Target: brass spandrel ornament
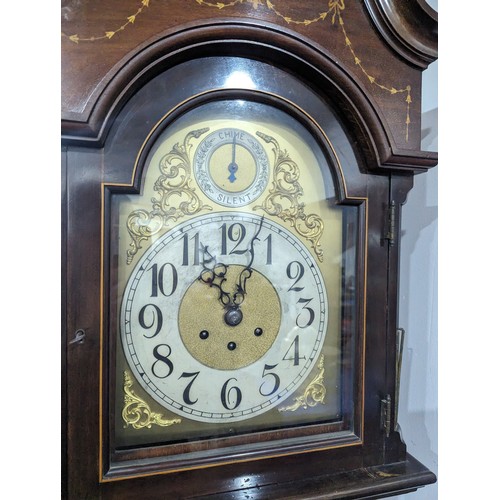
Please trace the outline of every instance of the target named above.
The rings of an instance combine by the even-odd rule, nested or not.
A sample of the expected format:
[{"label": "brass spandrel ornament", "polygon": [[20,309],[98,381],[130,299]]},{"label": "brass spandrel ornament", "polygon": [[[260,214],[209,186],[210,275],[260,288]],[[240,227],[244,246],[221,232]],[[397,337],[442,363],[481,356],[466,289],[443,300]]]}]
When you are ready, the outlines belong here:
[{"label": "brass spandrel ornament", "polygon": [[[190,131],[185,137],[181,144],[177,143],[173,146],[172,150],[161,158],[159,165],[160,175],[154,185],[154,189],[161,197],[152,199],[152,211],[147,211],[143,209],[133,211],[127,218],[127,229],[132,240],[130,244],[131,248],[127,251],[127,263],[131,263],[141,246],[141,242],[146,241],[169,225],[169,222],[175,222],[186,216],[192,216],[203,210],[212,210],[211,206],[203,203],[196,192],[196,188],[192,184],[192,168],[190,154],[192,146],[191,141],[198,138],[208,131],[208,127],[196,130]],[[172,204],[171,198],[175,200]]]},{"label": "brass spandrel ornament", "polygon": [[268,215],[277,217],[285,223],[289,223],[296,232],[310,242],[313,249],[319,260],[323,262],[323,251],[320,244],[320,240],[324,229],[324,223],[319,215],[312,213],[307,213],[305,204],[299,200],[303,196],[304,191],[299,181],[300,175],[300,169],[298,165],[289,155],[286,150],[282,150],[278,142],[274,137],[258,132],[258,136],[268,143],[272,144],[275,160],[272,172],[272,185],[262,205],[254,206],[253,210],[262,210]]},{"label": "brass spandrel ornament", "polygon": [[132,376],[125,370],[123,374],[124,380],[123,388],[124,394],[124,404],[122,412],[122,417],[126,427],[130,426],[135,429],[151,428],[154,425],[165,427],[181,423],[181,418],[167,419],[162,414],[152,411],[147,403],[136,395],[132,388],[133,384]]},{"label": "brass spandrel ornament", "polygon": [[303,393],[299,396],[294,397],[294,404],[278,408],[279,412],[295,411],[299,409],[299,408],[306,409],[313,407],[319,404],[325,404],[326,392],[326,388],[324,384],[324,355],[321,355],[317,369],[318,372],[312,381],[307,386]]}]

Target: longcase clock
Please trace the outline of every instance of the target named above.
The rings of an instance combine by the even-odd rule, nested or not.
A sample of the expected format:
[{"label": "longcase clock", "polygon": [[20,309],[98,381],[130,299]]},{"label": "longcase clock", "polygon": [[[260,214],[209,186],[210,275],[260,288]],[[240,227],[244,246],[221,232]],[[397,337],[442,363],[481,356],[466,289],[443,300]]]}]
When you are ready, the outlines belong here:
[{"label": "longcase clock", "polygon": [[399,377],[397,302],[399,212],[415,176],[436,164],[436,155],[419,150],[419,99],[421,71],[435,58],[436,18],[418,1],[407,11],[395,4],[396,12],[380,2],[317,1],[311,2],[152,2],[66,3],[63,7],[63,127],[64,231],[63,426],[63,498],[376,498],[410,491],[435,481],[435,475],[406,452],[397,424]]}]

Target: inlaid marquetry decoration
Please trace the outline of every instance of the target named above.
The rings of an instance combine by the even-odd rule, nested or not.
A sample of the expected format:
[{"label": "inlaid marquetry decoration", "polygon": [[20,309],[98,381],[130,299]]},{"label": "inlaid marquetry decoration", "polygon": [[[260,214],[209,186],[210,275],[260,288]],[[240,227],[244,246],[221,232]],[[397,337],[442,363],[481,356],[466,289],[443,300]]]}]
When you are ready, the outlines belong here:
[{"label": "inlaid marquetry decoration", "polygon": [[[208,127],[196,130],[190,131],[183,140],[182,144],[176,143],[170,151],[162,157],[159,163],[159,167],[161,174],[156,181],[153,189],[159,194],[159,198],[152,198],[152,211],[141,209],[132,211],[127,219],[127,228],[131,239],[130,248],[127,252],[127,261],[129,265],[141,247],[141,242],[147,240],[169,225],[170,221],[174,222],[185,216],[192,216],[205,209],[212,210],[211,206],[202,203],[192,184],[192,169],[190,157],[190,152],[192,147],[191,140],[196,139],[209,130]],[[170,200],[173,195],[176,201],[176,206],[170,205]]]},{"label": "inlaid marquetry decoration", "polygon": [[[234,8],[243,4],[251,4],[254,9],[265,9],[272,12],[276,16],[291,25],[309,26],[321,22],[328,22],[339,29],[343,37],[344,44],[352,55],[353,60],[361,75],[380,90],[396,97],[401,95],[405,102],[406,112],[405,124],[406,128],[405,138],[408,143],[410,119],[410,108],[412,101],[410,85],[400,86],[395,86],[383,81],[383,75],[375,75],[368,71],[360,55],[356,52],[353,41],[349,36],[342,14],[346,7],[346,0],[331,0],[325,1],[324,7],[303,19],[295,19],[286,13],[286,2],[282,1],[279,8],[269,0],[229,0],[225,1],[193,0],[186,0],[204,7],[220,10]],[[117,26],[102,33],[93,35],[71,34],[61,33],[62,37],[76,44],[84,42],[92,42],[110,40],[116,35],[133,26],[137,18],[150,6],[151,0],[141,0],[136,10],[128,16]],[[155,1],[155,6],[168,8],[168,4]]]},{"label": "inlaid marquetry decoration", "polygon": [[323,262],[323,251],[320,244],[320,239],[324,230],[324,224],[321,218],[314,213],[306,214],[305,209],[305,204],[299,201],[304,192],[299,180],[300,171],[296,162],[292,160],[286,150],[282,150],[275,138],[257,131],[258,136],[266,142],[272,144],[274,156],[273,176],[271,188],[262,205],[255,206],[253,210],[262,210],[271,216],[277,217],[285,223],[289,223],[296,232],[310,243],[319,260]]},{"label": "inlaid marquetry decoration", "polygon": [[131,426],[135,429],[151,428],[154,425],[165,427],[181,423],[181,418],[168,419],[164,418],[162,414],[151,411],[149,405],[135,394],[132,388],[133,383],[132,378],[128,372],[124,370],[124,406],[122,412],[122,417],[125,423],[124,428]]},{"label": "inlaid marquetry decoration", "polygon": [[294,403],[291,405],[279,408],[279,412],[291,411],[295,411],[300,408],[307,409],[315,406],[320,403],[325,405],[326,390],[324,383],[324,355],[321,355],[318,364],[318,372],[314,379],[307,386],[303,394],[294,398]]},{"label": "inlaid marquetry decoration", "polygon": [[[62,37],[67,39],[76,44],[83,42],[93,42],[105,40],[109,40],[135,23],[136,20],[150,4],[150,0],[140,0],[140,1],[136,10],[128,15],[125,20],[122,20],[120,25],[99,34],[91,35],[73,34],[69,35],[63,32],[61,33]],[[64,12],[64,6],[63,8],[63,14]]]}]

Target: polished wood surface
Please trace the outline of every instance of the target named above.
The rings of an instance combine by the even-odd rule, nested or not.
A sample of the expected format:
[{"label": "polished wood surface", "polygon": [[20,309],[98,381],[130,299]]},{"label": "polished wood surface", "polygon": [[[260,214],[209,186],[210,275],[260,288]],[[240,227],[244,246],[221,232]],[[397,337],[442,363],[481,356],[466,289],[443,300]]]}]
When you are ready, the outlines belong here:
[{"label": "polished wood surface", "polygon": [[[390,244],[385,238],[389,203],[395,201],[397,229],[399,210],[413,184],[413,174],[425,171],[437,163],[436,154],[420,151],[420,106],[421,72],[436,56],[435,39],[436,19],[417,1],[409,9],[401,2],[332,0],[328,1],[207,1],[203,0],[78,2],[67,0],[62,9],[63,318],[62,341],[63,401],[63,462],[62,497],[67,498],[382,498],[385,494],[409,491],[436,480],[433,474],[407,454],[399,433],[393,427],[387,437],[380,424],[381,398],[395,394],[397,296],[399,237]],[[129,451],[114,450],[110,419],[114,414],[107,403],[113,383],[112,363],[115,346],[109,320],[108,282],[110,274],[107,237],[110,231],[109,201],[113,193],[140,191],[145,156],[155,137],[155,127],[169,111],[196,100],[235,95],[262,96],[285,108],[289,99],[306,112],[311,130],[320,128],[342,158],[341,171],[332,159],[332,174],[341,202],[359,207],[359,289],[365,289],[366,306],[360,300],[356,314],[367,329],[359,329],[354,368],[357,424],[344,443],[325,440],[316,452],[291,437],[271,446],[272,453],[234,446],[224,461],[218,454],[202,453],[193,463],[168,461],[161,446]],[[256,91],[223,90],[221,66],[236,57],[259,77]],[[84,339],[73,343],[77,331],[84,331]],[[172,472],[176,466],[195,469]]]},{"label": "polished wood surface", "polygon": [[149,59],[143,55],[161,47],[182,52],[195,45],[201,50],[213,42],[225,42],[223,50],[234,53],[237,42],[251,39],[260,43],[250,48],[250,54],[260,58],[269,49],[292,50],[297,40],[308,50],[303,56],[308,63],[313,55],[321,56],[352,78],[354,84],[382,117],[384,131],[398,150],[420,149],[420,116],[421,70],[436,58],[433,38],[428,36],[429,30],[437,30],[437,22],[418,1],[385,2],[381,0],[349,1],[345,0],[317,0],[306,2],[299,0],[277,0],[271,3],[263,0],[218,1],[174,0],[163,2],[156,0],[108,0],[104,2],[63,0],[62,17],[62,113],[64,134],[75,134],[93,138],[100,135],[106,120],[127,86],[130,75],[145,70],[153,55]]}]

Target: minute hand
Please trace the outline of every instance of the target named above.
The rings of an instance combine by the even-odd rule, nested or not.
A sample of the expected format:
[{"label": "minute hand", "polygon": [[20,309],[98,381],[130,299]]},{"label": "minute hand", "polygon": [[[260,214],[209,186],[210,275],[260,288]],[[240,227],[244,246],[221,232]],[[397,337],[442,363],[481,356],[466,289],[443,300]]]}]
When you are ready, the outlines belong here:
[{"label": "minute hand", "polygon": [[237,286],[237,290],[233,298],[233,302],[238,305],[242,303],[245,297],[246,293],[246,284],[247,280],[251,277],[253,271],[252,267],[255,256],[255,251],[254,246],[256,241],[261,241],[258,237],[261,231],[264,219],[263,215],[262,217],[257,230],[254,236],[252,237],[248,251],[249,251],[251,257],[249,262],[245,268],[240,272],[239,279]]},{"label": "minute hand", "polygon": [[232,149],[232,160],[228,167],[230,174],[228,178],[231,183],[232,183],[237,180],[235,174],[238,169],[238,165],[236,163],[236,135],[233,136]]}]

